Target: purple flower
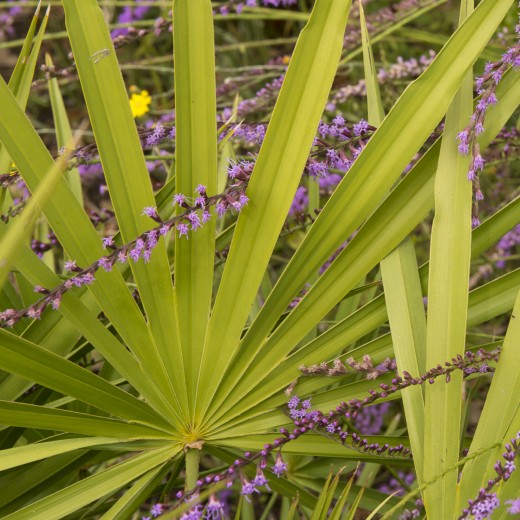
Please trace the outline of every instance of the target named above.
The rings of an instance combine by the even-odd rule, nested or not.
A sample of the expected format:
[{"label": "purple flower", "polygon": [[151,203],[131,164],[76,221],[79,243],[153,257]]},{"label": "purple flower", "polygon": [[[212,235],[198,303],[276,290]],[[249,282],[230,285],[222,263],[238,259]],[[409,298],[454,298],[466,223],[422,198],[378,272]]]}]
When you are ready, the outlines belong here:
[{"label": "purple flower", "polygon": [[282,456],[280,452],[277,453],[275,464],[272,468],[272,470],[278,478],[279,477],[287,470],[287,465],[283,460]]},{"label": "purple flower", "polygon": [[107,272],[111,271],[113,266],[115,262],[115,259],[107,257],[103,257],[98,260],[98,267],[102,268]]},{"label": "purple flower", "polygon": [[477,170],[482,171],[484,166],[484,161],[481,155],[479,154],[478,154],[474,157],[473,164],[473,168],[476,172]]},{"label": "purple flower", "polygon": [[211,218],[211,214],[208,210],[204,210],[202,214],[202,224],[204,224],[210,220]]},{"label": "purple flower", "polygon": [[202,227],[202,222],[201,224],[200,218],[198,214],[194,212],[190,212],[187,216],[187,217],[191,224],[192,230],[195,231],[199,228]]},{"label": "purple flower", "polygon": [[520,498],[516,498],[518,499],[510,500],[506,501],[506,503],[511,505],[508,508],[508,510],[509,514],[513,515],[514,514],[520,514]]},{"label": "purple flower", "polygon": [[246,497],[246,500],[250,501],[248,497],[248,495],[252,495],[253,493],[257,493],[259,494],[260,492],[256,487],[254,483],[249,481],[244,477],[242,477],[242,483],[241,494]]},{"label": "purple flower", "polygon": [[299,187],[297,190],[289,211],[289,214],[293,216],[299,214],[306,213],[308,205],[308,200],[307,189],[304,187]]},{"label": "purple flower", "polygon": [[175,194],[173,198],[173,205],[177,204],[179,207],[183,205],[186,199],[186,198],[183,194],[179,193],[180,194]]},{"label": "purple flower", "polygon": [[166,134],[166,131],[163,126],[159,121],[154,130],[154,132],[147,137],[145,143],[145,148],[151,148],[158,145],[162,141]]},{"label": "purple flower", "polygon": [[41,318],[42,310],[34,307],[32,307],[28,309],[27,314],[28,317],[34,319],[39,319]]},{"label": "purple flower", "polygon": [[462,143],[468,143],[468,132],[467,130],[463,130],[457,134],[457,139]]},{"label": "purple flower", "polygon": [[178,223],[176,226],[176,228],[179,232],[179,237],[186,236],[187,240],[188,238],[188,234],[189,228],[188,224],[182,223]]},{"label": "purple flower", "polygon": [[57,310],[59,307],[61,303],[62,294],[60,293],[58,293],[51,301],[52,308],[53,310]]},{"label": "purple flower", "polygon": [[219,217],[222,218],[226,211],[226,205],[223,204],[225,203],[219,202],[216,205],[216,212]]},{"label": "purple flower", "polygon": [[267,487],[268,480],[265,476],[261,468],[259,467],[258,467],[256,475],[252,483],[256,486],[260,487],[265,486],[269,489],[268,485]]},{"label": "purple flower", "polygon": [[143,215],[147,216],[155,220],[159,218],[159,216],[155,207],[149,206],[151,207],[145,207],[143,210]]},{"label": "purple flower", "polygon": [[470,507],[464,510],[466,517],[472,514],[475,520],[487,520],[495,509],[501,504],[495,493],[489,493],[482,489],[477,499],[469,501]]},{"label": "purple flower", "polygon": [[460,154],[465,155],[467,155],[469,152],[469,145],[466,143],[460,143],[458,146],[458,150]]},{"label": "purple flower", "polygon": [[107,236],[109,237],[103,237],[102,239],[103,245],[103,249],[107,249],[105,248],[110,247],[114,246],[114,240],[112,236]]},{"label": "purple flower", "polygon": [[207,520],[219,520],[223,518],[224,513],[224,509],[222,503],[213,495],[211,495],[207,506],[206,507],[206,513],[204,517]]},{"label": "purple flower", "polygon": [[66,271],[71,272],[77,272],[80,270],[76,264],[75,261],[66,261],[64,265]]},{"label": "purple flower", "polygon": [[360,136],[368,131],[368,122],[362,119],[358,122],[360,123],[355,124],[353,128],[354,133],[356,136]]},{"label": "purple flower", "polygon": [[324,177],[328,175],[328,170],[327,166],[323,163],[312,160],[310,160],[307,164],[306,168],[310,176],[316,178]]},{"label": "purple flower", "polygon": [[154,519],[163,513],[163,505],[159,503],[153,505],[150,511],[151,514]]},{"label": "purple flower", "polygon": [[139,259],[143,250],[144,250],[145,246],[143,239],[139,238],[136,242],[134,248],[130,250],[129,255],[131,259],[136,263]]}]

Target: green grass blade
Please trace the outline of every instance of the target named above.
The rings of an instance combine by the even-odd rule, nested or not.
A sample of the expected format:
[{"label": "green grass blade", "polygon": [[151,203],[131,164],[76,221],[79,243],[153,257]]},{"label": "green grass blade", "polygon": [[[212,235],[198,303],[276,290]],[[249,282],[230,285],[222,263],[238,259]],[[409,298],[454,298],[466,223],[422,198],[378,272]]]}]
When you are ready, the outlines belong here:
[{"label": "green grass blade", "polygon": [[[217,193],[217,160],[215,58],[212,5],[210,0],[175,0],[173,14],[176,134],[176,191],[192,198],[198,185],[205,186],[209,195]],[[212,219],[200,229],[190,234],[189,239],[176,235],[175,246],[175,291],[179,316],[179,328],[185,361],[189,401],[193,407],[211,302],[215,251],[215,214]],[[185,208],[178,208],[179,213]]]},{"label": "green grass blade", "polygon": [[[469,157],[461,155],[458,150],[457,135],[466,125],[472,113],[472,74],[470,70],[463,79],[461,87],[447,113],[435,183],[435,214],[432,226],[428,291],[428,320],[426,350],[426,366],[433,367],[464,354],[465,348],[471,244],[472,186],[467,177],[470,161]],[[459,371],[452,375],[450,384],[427,385],[424,390],[425,398],[424,448],[423,482],[428,482],[451,467],[458,461],[459,449],[463,373]],[[423,497],[427,514],[433,520],[451,518],[455,507],[456,495],[457,471],[451,471],[426,488]],[[473,0],[467,0],[461,4],[460,24],[473,12]]]},{"label": "green grass blade", "polygon": [[[143,208],[154,205],[154,198],[148,173],[112,41],[101,10],[96,0],[71,0],[63,3],[66,19],[66,24],[82,88],[95,136],[109,191],[124,242],[128,242],[152,226],[149,218],[142,215]],[[139,261],[131,265],[153,337],[153,349],[156,365],[152,376],[165,395],[169,396],[178,411],[187,417],[186,389],[182,353],[179,339],[172,281],[163,238],[161,238],[148,263]]]},{"label": "green grass blade", "polygon": [[155,439],[168,438],[168,435],[163,432],[144,426],[86,414],[64,410],[46,408],[36,405],[0,401],[0,424],[8,426],[18,426],[28,428],[34,428],[46,430],[54,430],[90,436],[114,437],[120,439]]},{"label": "green grass blade", "polygon": [[[40,0],[33,17],[21,51],[9,82],[9,88],[17,99],[21,107],[25,110],[34,73],[41,44],[47,23],[49,14],[48,8],[33,47],[33,40],[39,16],[41,2]],[[11,163],[11,158],[4,146],[0,146],[0,173],[5,173],[10,169]]]},{"label": "green grass blade", "polygon": [[[56,132],[57,144],[59,150],[66,146],[72,139],[72,132],[66,110],[57,79],[53,78],[48,81],[48,86],[49,94]],[[83,206],[83,198],[81,182],[78,169],[75,166],[66,172],[66,177],[73,192],[79,203]],[[45,60],[48,67],[53,65],[50,55],[46,53]]]},{"label": "green grass blade", "polygon": [[292,58],[246,193],[251,201],[239,217],[210,322],[201,371],[199,394],[200,398],[199,411],[203,414],[212,397],[235,350],[273,248],[293,198],[327,98],[339,60],[346,22],[350,8],[350,1],[341,3],[325,0],[315,5],[308,24],[301,33]]},{"label": "green grass blade", "polygon": [[169,447],[148,451],[107,469],[99,472],[49,496],[35,502],[3,518],[11,520],[48,520],[52,518],[61,518],[102,497],[114,493],[132,481],[167,461],[175,455],[175,450]]},{"label": "green grass blade", "polygon": [[380,125],[385,116],[383,108],[377,75],[377,71],[374,58],[362,3],[358,1],[361,30],[363,57],[365,79],[367,95],[368,117],[368,122],[372,125],[376,127]]}]

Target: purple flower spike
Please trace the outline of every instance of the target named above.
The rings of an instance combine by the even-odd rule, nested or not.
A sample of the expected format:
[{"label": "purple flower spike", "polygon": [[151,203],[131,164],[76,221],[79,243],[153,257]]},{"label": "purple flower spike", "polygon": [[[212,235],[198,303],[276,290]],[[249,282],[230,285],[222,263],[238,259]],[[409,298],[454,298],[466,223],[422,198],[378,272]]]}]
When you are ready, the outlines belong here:
[{"label": "purple flower spike", "polygon": [[200,195],[204,195],[206,192],[206,186],[199,184],[194,191]]},{"label": "purple flower spike", "polygon": [[277,454],[275,463],[272,469],[276,476],[279,477],[287,470],[287,465],[283,460],[282,456],[280,452],[277,453]]}]

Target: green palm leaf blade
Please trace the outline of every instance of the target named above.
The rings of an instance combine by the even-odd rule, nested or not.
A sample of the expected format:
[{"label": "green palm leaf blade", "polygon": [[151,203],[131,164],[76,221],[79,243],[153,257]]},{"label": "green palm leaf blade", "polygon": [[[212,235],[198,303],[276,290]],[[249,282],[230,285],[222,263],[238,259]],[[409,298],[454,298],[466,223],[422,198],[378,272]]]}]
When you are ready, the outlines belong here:
[{"label": "green palm leaf blade", "polygon": [[[109,191],[124,243],[130,241],[151,227],[151,219],[142,215],[143,209],[154,205],[154,198],[148,173],[112,41],[101,10],[96,0],[74,0],[63,2],[66,19],[66,25],[75,59],[82,88],[95,136]],[[156,365],[153,377],[164,393],[171,396],[172,403],[186,419],[186,387],[172,282],[164,241],[160,241],[147,264],[140,261],[131,264],[132,269],[147,316],[152,334]]]},{"label": "green palm leaf blade", "polygon": [[56,430],[71,433],[94,436],[113,437],[120,439],[140,439],[147,438],[172,439],[167,433],[141,425],[128,423],[112,419],[71,411],[47,408],[35,405],[0,401],[0,423],[4,425],[47,430]]},{"label": "green palm leaf blade", "polygon": [[145,403],[109,383],[91,372],[40,347],[16,336],[0,328],[0,367],[4,370],[11,372],[64,394],[72,396],[117,416],[167,429],[172,427]]},{"label": "green palm leaf blade", "polygon": [[[343,445],[337,440],[315,433],[307,433],[283,446],[283,454],[305,455],[355,461],[374,462],[397,461],[407,467],[414,467],[411,458],[398,455],[392,456],[385,454],[370,454],[354,448],[347,443]],[[228,448],[233,448],[245,451],[254,451],[263,449],[265,444],[273,441],[273,434],[245,434],[232,439],[222,439],[214,442],[214,444]],[[369,443],[388,444],[392,446],[402,445],[409,448],[408,439],[403,437],[381,436],[364,436]]]},{"label": "green palm leaf blade", "polygon": [[35,443],[0,451],[0,472],[12,468],[65,453],[95,446],[99,446],[112,444],[120,442],[125,442],[124,439],[115,439],[107,437],[100,437],[88,438],[83,437],[79,438]]},{"label": "green palm leaf blade", "polygon": [[100,520],[123,520],[129,518],[146,500],[155,487],[164,477],[168,469],[168,465],[163,465],[148,472],[135,482],[132,486],[104,515],[100,517]]},{"label": "green palm leaf blade", "polygon": [[47,493],[55,491],[59,485],[67,485],[73,481],[81,467],[90,462],[95,453],[84,450],[80,450],[75,452],[59,455],[25,466],[6,471],[0,475],[0,483],[2,490],[0,497],[0,513],[2,517],[32,502],[43,493]]},{"label": "green palm leaf blade", "polygon": [[[262,344],[256,344],[255,321],[244,338],[242,347],[237,355],[223,387],[219,388],[214,404],[221,403],[216,416],[220,416],[255,386],[264,398],[273,381],[271,373],[278,364],[289,365],[282,359],[305,334],[329,310],[379,261],[403,240],[431,209],[433,205],[433,182],[440,146],[439,141],[427,152],[359,231],[349,244],[269,339]],[[518,86],[518,72],[510,71],[500,92],[501,106],[497,112],[490,111],[486,123],[488,127],[480,143],[482,147],[486,146],[502,127],[520,102],[520,90]],[[496,220],[490,219],[493,223],[485,223],[474,231],[475,241],[472,254],[476,256],[494,244],[504,233],[518,222],[520,210],[515,204],[506,206],[496,217],[503,217],[503,226],[495,224]],[[362,317],[370,327],[368,332],[387,319],[384,297],[377,298],[356,316],[356,324]],[[261,316],[280,283],[279,281],[261,311]],[[252,365],[237,385],[237,380],[248,364]],[[348,285],[340,284],[341,275],[350,280]],[[344,319],[341,325],[336,325],[332,331],[338,331],[337,327],[350,326]],[[423,266],[420,273],[422,281],[428,271]],[[260,351],[257,358],[252,357],[254,347]],[[293,363],[288,370],[294,375],[296,367]],[[374,251],[373,261],[368,260],[370,251]],[[387,243],[384,247],[377,246],[379,241]],[[282,386],[287,386],[292,379],[287,379]],[[272,300],[271,305],[278,306],[277,300]],[[391,239],[390,243],[385,242],[385,237]],[[230,385],[234,389],[229,393]]]},{"label": "green palm leaf blade", "polygon": [[[428,303],[427,311],[426,366],[433,367],[464,354],[465,346],[471,251],[472,205],[472,183],[466,178],[471,159],[458,151],[457,135],[466,125],[473,111],[472,96],[472,71],[468,71],[447,113],[435,181],[435,211],[431,234]],[[441,473],[445,475],[426,488],[423,494],[424,503],[427,514],[432,520],[448,518],[454,513],[458,470],[446,471],[458,461],[460,446],[461,410],[463,373],[457,370],[449,384],[427,385],[424,390],[424,446],[423,481],[428,482]],[[473,13],[473,0],[467,0],[461,3],[460,14],[460,25]]]},{"label": "green palm leaf blade", "polygon": [[[112,272],[97,271],[96,282],[90,288],[98,303],[127,345],[143,364],[143,369],[149,378],[155,381],[157,377],[157,360],[155,346],[143,317],[124,280],[115,268]],[[13,158],[22,174],[24,180],[31,191],[35,190],[53,163],[52,158],[34,129],[12,95],[4,81],[0,77],[0,93],[3,103],[0,113],[0,140]],[[55,190],[54,196],[48,201],[44,213],[54,231],[70,258],[75,259],[80,266],[87,266],[98,260],[104,253],[99,237],[88,217],[75,198],[65,179],[61,179]],[[175,421],[174,411],[170,409],[169,416]]]},{"label": "green palm leaf blade", "polygon": [[[268,381],[259,383],[260,392],[256,391],[246,398],[233,409],[233,414],[227,413],[213,426],[219,437],[223,435],[237,435],[243,428],[246,433],[252,428],[274,428],[287,425],[289,420],[282,414],[271,410],[285,405],[287,397],[279,391],[300,376],[299,366],[319,363],[342,351],[345,346],[363,337],[374,328],[373,322],[368,321],[363,308],[356,313],[305,346],[287,358],[281,366],[270,375]],[[520,268],[469,292],[468,327],[477,325],[511,310],[514,304],[520,285]],[[368,381],[360,381],[343,387],[340,391],[332,390],[316,395],[314,394],[330,384],[327,378],[303,378],[294,389],[295,394],[301,396],[313,395],[313,403],[318,405],[324,411],[334,408],[338,401],[353,398],[364,398],[375,383]],[[375,366],[394,354],[390,333],[338,357],[343,360],[351,356],[358,360],[368,354]],[[362,316],[360,323],[355,322],[358,314]]]},{"label": "green palm leaf blade", "polygon": [[[175,0],[173,4],[176,140],[175,178],[177,192],[193,197],[198,185],[203,185],[211,196],[217,192],[217,158],[215,60],[212,5],[210,0]],[[197,381],[211,304],[215,247],[215,216],[200,229],[191,233],[188,240],[184,237],[176,236],[175,245],[175,291],[179,316],[179,327],[185,362],[190,405],[194,404]],[[184,208],[178,207],[177,212],[183,212]]]},{"label": "green palm leaf blade", "polygon": [[[494,1],[484,0],[468,20],[456,32],[422,76],[408,87],[370,140],[332,196],[310,229],[303,242],[291,260],[241,344],[240,351],[248,361],[234,361],[237,370],[243,373],[284,310],[296,294],[335,250],[362,222],[375,208],[445,113],[467,70],[477,58],[487,41],[506,13],[512,2],[508,0],[498,3]],[[236,387],[236,375],[226,378],[226,389]],[[213,402],[212,411],[220,407],[223,399],[222,394]],[[278,330],[290,328],[287,320]],[[301,312],[301,302],[291,314]],[[300,330],[305,333],[311,325],[309,321],[307,326]],[[291,349],[298,340],[293,337]],[[326,307],[318,304],[316,311]],[[344,207],[350,208],[346,217]]]},{"label": "green palm leaf blade", "polygon": [[155,450],[151,450],[95,474],[71,485],[66,488],[33,503],[3,518],[11,520],[48,520],[52,518],[61,518],[100,498],[114,493],[129,483],[170,459],[178,452],[170,446]]},{"label": "green palm leaf blade", "polygon": [[340,56],[345,26],[350,8],[350,1],[342,2],[326,0],[315,4],[308,23],[301,34],[294,52],[246,193],[251,201],[240,215],[210,321],[199,382],[198,405],[199,414],[204,413],[235,350],[274,246],[295,192],[324,107],[329,93]]},{"label": "green palm leaf blade", "polygon": [[[509,441],[519,431],[520,425],[519,403],[517,397],[520,393],[520,375],[518,369],[518,363],[520,339],[520,291],[516,301],[505,337],[500,357],[469,451],[468,458],[480,450],[497,443],[501,445],[499,449],[485,452],[469,460],[464,466],[460,480],[457,486],[459,490],[457,511],[466,506],[467,501],[477,496],[480,488],[485,486],[489,478],[493,478],[495,474],[493,468],[495,461],[499,459],[503,450],[503,444]],[[515,428],[510,427],[516,422]]]},{"label": "green palm leaf blade", "polygon": [[[425,361],[426,331],[426,323],[422,293],[415,252],[412,241],[409,237],[381,262],[381,269],[384,286],[387,309],[391,330],[393,349],[400,373],[406,371],[411,374],[423,374],[427,367]],[[423,456],[424,412],[423,389],[419,386],[414,386],[404,389],[401,393],[405,414],[408,433],[411,441],[415,467],[419,482],[421,481]]]},{"label": "green palm leaf blade", "polygon": [[[78,330],[87,339],[92,343],[95,347],[118,371],[124,377],[145,397],[152,407],[161,413],[167,415],[169,407],[164,398],[143,371],[141,366],[135,358],[125,347],[97,318],[100,309],[89,293],[84,293],[81,298],[74,292],[70,291],[63,296],[61,304],[55,314],[60,313],[66,321],[62,325],[72,327],[75,336]],[[19,250],[19,257],[17,263],[17,268],[34,286],[49,287],[57,286],[61,281],[57,275],[44,263],[37,256],[28,246],[24,245]],[[30,327],[24,336],[26,340],[30,341],[59,355],[65,354],[75,342],[70,340],[69,334],[63,334],[63,341],[60,341],[59,329],[57,325],[47,332],[46,337],[51,339],[50,343]],[[0,384],[0,399],[16,399],[33,384],[10,374],[7,379]],[[0,241],[6,224],[0,223]],[[47,314],[43,322],[49,322]],[[42,322],[36,322],[39,326]]]}]

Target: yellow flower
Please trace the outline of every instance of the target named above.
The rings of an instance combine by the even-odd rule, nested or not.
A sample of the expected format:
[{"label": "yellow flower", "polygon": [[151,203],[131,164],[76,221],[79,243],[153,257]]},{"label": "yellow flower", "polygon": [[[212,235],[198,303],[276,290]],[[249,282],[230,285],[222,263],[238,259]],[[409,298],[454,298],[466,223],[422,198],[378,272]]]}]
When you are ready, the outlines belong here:
[{"label": "yellow flower", "polygon": [[145,114],[149,111],[149,106],[152,100],[150,95],[149,95],[148,91],[144,90],[139,93],[133,93],[129,101],[132,112],[134,118],[143,116]]}]

